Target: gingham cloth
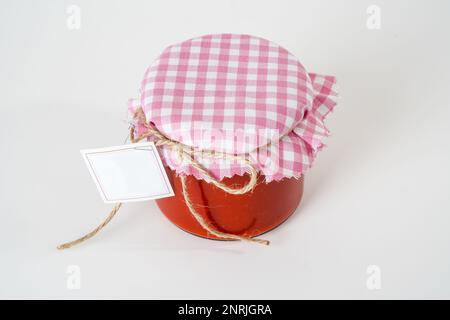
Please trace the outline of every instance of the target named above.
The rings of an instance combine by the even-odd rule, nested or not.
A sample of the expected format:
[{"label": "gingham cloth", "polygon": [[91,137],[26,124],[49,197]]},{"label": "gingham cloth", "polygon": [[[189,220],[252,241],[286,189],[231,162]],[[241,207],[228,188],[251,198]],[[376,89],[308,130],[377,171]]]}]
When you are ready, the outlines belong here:
[{"label": "gingham cloth", "polygon": [[[335,78],[307,72],[298,59],[283,48],[267,40],[247,35],[217,34],[195,38],[167,47],[145,72],[138,99],[129,99],[128,110],[133,116],[140,110],[140,117],[131,117],[137,136],[145,131],[145,123],[150,122],[168,137],[198,149],[206,149],[247,156],[266,177],[267,182],[288,177],[299,178],[312,164],[317,152],[323,147],[323,139],[330,134],[324,124],[324,119],[336,104]],[[218,179],[245,174],[246,166],[236,161],[199,157],[198,161]],[[192,175],[203,180],[202,175],[186,163],[173,160],[178,158],[173,149],[162,146],[160,150],[164,162],[178,173]]]}]

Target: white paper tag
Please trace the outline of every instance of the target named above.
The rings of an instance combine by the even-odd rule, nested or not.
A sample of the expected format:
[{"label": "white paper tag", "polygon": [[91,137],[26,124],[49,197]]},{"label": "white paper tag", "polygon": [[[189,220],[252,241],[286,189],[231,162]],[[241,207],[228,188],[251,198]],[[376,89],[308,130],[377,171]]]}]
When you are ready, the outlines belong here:
[{"label": "white paper tag", "polygon": [[153,142],[145,142],[112,147],[85,150],[81,150],[82,155],[86,163],[90,173],[104,201],[108,203],[140,201],[156,199],[167,197],[174,196],[173,190],[155,145]]}]

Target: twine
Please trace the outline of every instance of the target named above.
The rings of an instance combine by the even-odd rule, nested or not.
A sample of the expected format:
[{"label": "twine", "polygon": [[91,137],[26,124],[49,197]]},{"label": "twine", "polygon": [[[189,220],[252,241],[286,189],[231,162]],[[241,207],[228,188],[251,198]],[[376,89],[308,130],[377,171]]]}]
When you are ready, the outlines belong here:
[{"label": "twine", "polygon": [[210,233],[220,238],[238,240],[258,243],[267,245],[271,243],[267,240],[236,235],[234,234],[226,233],[216,230],[212,227],[209,224],[196,210],[188,194],[187,189],[186,180],[186,176],[180,176],[181,180],[183,193],[186,205],[187,205],[191,213],[200,225],[206,230]]},{"label": "twine", "polygon": [[[147,131],[136,138],[134,136],[134,128],[130,128],[130,139],[132,143],[136,143],[151,136],[156,138],[156,145],[159,146],[165,145],[171,148],[177,149],[182,159],[187,159],[190,165],[203,175],[208,181],[227,193],[234,195],[241,195],[253,190],[257,183],[257,171],[253,164],[249,160],[244,157],[210,150],[196,150],[186,145],[171,139],[163,134],[154,126],[147,125]],[[228,186],[211,175],[195,158],[197,154],[212,158],[235,160],[239,161],[247,166],[250,179],[246,184],[239,188],[233,188]],[[222,232],[215,229],[197,212],[187,190],[186,176],[181,175],[182,192],[184,197],[185,202],[191,214],[202,227],[209,233],[219,238],[246,241],[260,244],[269,245],[269,241],[261,239],[243,236]],[[70,248],[93,237],[111,221],[121,207],[122,203],[117,203],[108,216],[101,224],[89,233],[78,239],[59,245],[57,249],[62,250]]]},{"label": "twine", "polygon": [[117,203],[112,210],[108,216],[100,225],[90,232],[82,237],[73,241],[62,244],[58,246],[57,247],[58,250],[62,250],[70,248],[91,238],[94,236],[110,222],[116,214],[122,205],[122,203]]}]

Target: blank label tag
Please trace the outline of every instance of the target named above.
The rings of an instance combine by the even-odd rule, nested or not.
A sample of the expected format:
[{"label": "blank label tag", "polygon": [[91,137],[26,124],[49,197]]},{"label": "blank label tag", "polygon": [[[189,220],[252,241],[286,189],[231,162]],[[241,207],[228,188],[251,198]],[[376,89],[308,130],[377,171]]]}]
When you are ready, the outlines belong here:
[{"label": "blank label tag", "polygon": [[173,190],[156,148],[153,142],[139,143],[98,149],[80,150],[93,179],[104,201],[108,203],[140,201],[156,199],[167,197],[174,196]]}]

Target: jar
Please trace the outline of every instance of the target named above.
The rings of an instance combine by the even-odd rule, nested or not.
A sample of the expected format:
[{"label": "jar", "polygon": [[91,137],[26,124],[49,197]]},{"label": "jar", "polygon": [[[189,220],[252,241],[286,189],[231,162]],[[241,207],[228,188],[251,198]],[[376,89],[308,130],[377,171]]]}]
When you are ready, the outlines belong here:
[{"label": "jar", "polygon": [[[295,56],[277,44],[265,39],[248,35],[224,34],[213,34],[190,39],[170,46],[147,68],[142,81],[138,98],[129,100],[128,108],[132,118],[131,125],[134,136],[147,138],[157,143],[161,157],[174,190],[175,196],[156,200],[158,206],[168,219],[183,230],[195,235],[211,239],[238,239],[229,235],[241,236],[247,240],[271,230],[285,221],[298,207],[302,197],[305,172],[310,169],[317,154],[324,146],[323,140],[330,134],[323,121],[336,105],[335,77],[308,72]],[[249,171],[254,178],[258,174],[257,182],[250,191],[236,195],[217,187],[217,183],[227,186],[245,186],[249,181]],[[197,156],[201,151],[209,155],[218,153],[225,157],[218,162]],[[190,161],[176,163],[177,154]],[[241,159],[238,163],[228,160],[233,157]],[[277,165],[267,165],[267,159],[272,160]],[[270,151],[272,157],[264,157],[265,151]],[[150,135],[149,130],[157,133],[157,137]],[[192,148],[192,153],[187,152],[186,148]]]},{"label": "jar", "polygon": [[[240,195],[231,195],[204,180],[198,179],[191,175],[187,179],[190,197],[197,210],[210,225],[222,232],[250,237],[255,237],[276,228],[291,216],[298,207],[302,197],[304,178],[286,178],[279,181],[272,181],[266,184],[264,175],[259,175],[257,185],[252,192]],[[175,171],[167,168],[167,173],[172,184],[175,196],[156,200],[157,205],[163,213],[170,221],[183,230],[195,235],[211,239],[219,239],[215,235],[208,233],[197,221],[192,215],[184,200],[180,178]],[[230,178],[224,178],[222,182],[229,186],[236,185],[240,186],[248,182],[250,176],[246,175],[240,176],[236,175]]]},{"label": "jar", "polygon": [[[166,217],[184,231],[207,239],[242,240],[268,245],[269,241],[255,237],[277,227],[295,212],[302,198],[305,172],[310,169],[318,153],[324,147],[323,140],[330,134],[323,121],[338,103],[334,77],[308,72],[295,56],[275,43],[255,36],[234,34],[213,34],[190,39],[170,46],[148,67],[141,82],[138,98],[129,100],[128,107],[131,116],[130,137],[131,142],[146,140],[155,142],[174,192],[174,196],[157,199],[156,203]],[[122,204],[118,202],[104,222],[91,232],[80,238],[57,247],[63,250],[91,238],[113,218]]]}]

